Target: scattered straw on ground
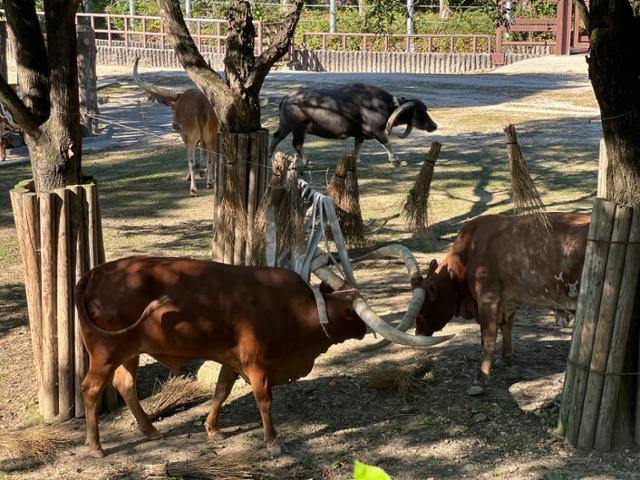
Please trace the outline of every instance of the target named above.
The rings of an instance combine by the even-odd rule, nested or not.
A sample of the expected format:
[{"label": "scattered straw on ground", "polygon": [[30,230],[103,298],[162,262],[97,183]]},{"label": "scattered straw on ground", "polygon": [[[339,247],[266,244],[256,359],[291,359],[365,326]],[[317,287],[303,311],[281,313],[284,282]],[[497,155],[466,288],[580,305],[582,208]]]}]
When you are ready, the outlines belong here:
[{"label": "scattered straw on ground", "polygon": [[413,395],[417,395],[424,394],[429,382],[432,378],[431,370],[433,363],[429,358],[420,358],[415,361],[407,365],[397,365],[381,367],[374,367],[366,371],[363,376],[365,381],[370,387],[381,390],[389,391],[398,394],[404,398]]},{"label": "scattered straw on ground", "polygon": [[210,394],[196,379],[180,377],[174,377],[167,380],[163,385],[161,390],[157,393],[143,401],[143,407],[152,420],[169,415],[179,409],[187,407],[201,402],[207,399]]},{"label": "scattered straw on ground", "polygon": [[193,478],[208,480],[244,480],[254,478],[252,474],[252,461],[256,457],[248,452],[230,452],[217,455],[209,455],[191,460],[172,462],[162,465],[150,466],[146,468],[146,473],[148,477]]},{"label": "scattered straw on ground", "polygon": [[34,459],[40,461],[49,461],[54,457],[57,451],[70,444],[79,441],[81,437],[80,433],[73,430],[70,424],[40,424],[23,429],[5,432],[0,433],[0,450],[6,451],[11,457],[23,459]]}]

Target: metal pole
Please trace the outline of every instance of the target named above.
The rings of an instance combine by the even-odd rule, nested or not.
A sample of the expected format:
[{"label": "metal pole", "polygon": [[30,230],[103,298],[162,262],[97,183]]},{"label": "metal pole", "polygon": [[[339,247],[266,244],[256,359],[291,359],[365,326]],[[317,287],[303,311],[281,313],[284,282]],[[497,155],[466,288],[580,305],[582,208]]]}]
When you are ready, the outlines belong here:
[{"label": "metal pole", "polygon": [[191,12],[192,12],[191,0],[185,0],[185,8],[186,18],[192,18]]},{"label": "metal pole", "polygon": [[407,34],[411,36],[414,32],[414,0],[406,0],[406,12],[407,16],[406,25]]},{"label": "metal pole", "polygon": [[[136,16],[135,0],[129,0],[129,15],[131,16]],[[130,28],[134,29],[134,20],[132,19],[130,19],[129,25],[130,23]]]},{"label": "metal pole", "polygon": [[336,32],[337,12],[337,7],[336,0],[330,0],[329,9],[329,31],[330,33],[334,33]]}]

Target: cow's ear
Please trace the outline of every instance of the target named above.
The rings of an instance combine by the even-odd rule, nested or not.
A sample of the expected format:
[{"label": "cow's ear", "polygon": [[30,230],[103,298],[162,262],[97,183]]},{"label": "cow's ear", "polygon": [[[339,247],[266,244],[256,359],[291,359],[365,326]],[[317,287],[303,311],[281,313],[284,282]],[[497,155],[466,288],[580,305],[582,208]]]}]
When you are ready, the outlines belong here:
[{"label": "cow's ear", "polygon": [[432,259],[429,265],[428,273],[430,273],[430,274],[435,272],[438,266],[438,263],[436,259]]},{"label": "cow's ear", "polygon": [[435,282],[428,282],[426,286],[426,293],[430,301],[433,302],[436,300],[438,292],[437,286]]}]

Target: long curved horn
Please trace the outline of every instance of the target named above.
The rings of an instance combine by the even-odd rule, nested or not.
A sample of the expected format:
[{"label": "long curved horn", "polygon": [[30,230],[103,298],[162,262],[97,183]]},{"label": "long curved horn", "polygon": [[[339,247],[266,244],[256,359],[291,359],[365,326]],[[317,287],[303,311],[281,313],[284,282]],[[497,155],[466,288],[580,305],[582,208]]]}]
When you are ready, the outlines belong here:
[{"label": "long curved horn", "polygon": [[[391,131],[398,116],[405,112],[406,110],[417,107],[418,103],[414,100],[410,100],[399,105],[391,114],[388,119],[385,130],[386,136],[390,135]],[[410,123],[407,128],[402,135],[402,139],[410,134],[412,127]]]},{"label": "long curved horn", "polygon": [[[371,258],[378,258],[386,256],[394,256],[402,258],[406,266],[410,279],[420,277],[420,270],[417,262],[412,252],[405,246],[398,244],[393,244],[379,248],[360,257],[354,260],[355,261]],[[416,318],[426,297],[426,291],[422,288],[418,287],[413,290],[412,298],[406,311],[401,320],[396,328],[398,331],[405,332],[410,328],[414,326]],[[372,351],[386,346],[392,343],[388,340],[383,340],[375,344],[364,347],[362,351]]]},{"label": "long curved horn", "polygon": [[144,82],[140,77],[138,73],[138,65],[140,57],[137,56],[134,63],[133,70],[133,77],[136,84],[143,90],[147,92],[161,97],[165,99],[172,100],[176,100],[181,93],[171,89],[156,86],[147,82]]},{"label": "long curved horn", "polygon": [[[421,348],[425,348],[433,346],[448,340],[454,336],[452,335],[434,337],[420,336],[413,336],[395,329],[382,320],[371,308],[359,294],[353,301],[353,306],[355,311],[362,321],[366,323],[372,330],[378,333],[388,340],[407,346]],[[345,282],[341,278],[326,267],[320,267],[313,273],[336,290],[340,289]],[[410,302],[409,309],[415,309],[415,305]],[[418,298],[420,305],[424,301],[424,296],[420,302]]]}]

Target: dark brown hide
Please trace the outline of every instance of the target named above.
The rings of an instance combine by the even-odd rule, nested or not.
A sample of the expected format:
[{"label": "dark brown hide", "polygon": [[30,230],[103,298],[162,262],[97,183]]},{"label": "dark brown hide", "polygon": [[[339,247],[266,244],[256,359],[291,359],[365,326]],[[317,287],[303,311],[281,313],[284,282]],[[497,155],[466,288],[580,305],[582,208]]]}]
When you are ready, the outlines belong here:
[{"label": "dark brown hide", "polygon": [[[488,381],[499,326],[503,335],[503,357],[507,360],[512,356],[511,333],[514,312],[519,306],[547,307],[561,311],[575,311],[586,245],[590,216],[570,213],[549,213],[552,229],[549,233],[533,228],[533,215],[519,217],[492,215],[479,217],[465,224],[441,264],[432,261],[429,271],[420,284],[428,294],[416,322],[416,335],[430,335],[441,329],[455,316],[476,319],[480,325],[483,350],[481,373],[485,386]],[[482,386],[478,384],[472,392],[481,393]]]},{"label": "dark brown hide", "polygon": [[168,258],[130,257],[98,266],[80,281],[75,291],[83,338],[90,357],[90,369],[82,384],[86,412],[89,448],[95,455],[102,455],[97,424],[97,402],[104,387],[111,378],[137,420],[140,428],[148,437],[155,438],[159,435],[140,406],[135,391],[135,377],[140,353],[147,353],[176,370],[192,359],[212,360],[223,364],[205,426],[210,437],[219,437],[218,414],[239,374],[250,382],[262,416],[266,445],[277,452],[276,434],[271,421],[271,387],[303,377],[311,371],[316,358],[333,344],[352,338],[363,338],[367,326],[353,313],[352,303],[356,292],[324,293],[329,321],[327,337],[320,326],[313,293],[297,274],[286,269],[230,266],[213,262]]}]

